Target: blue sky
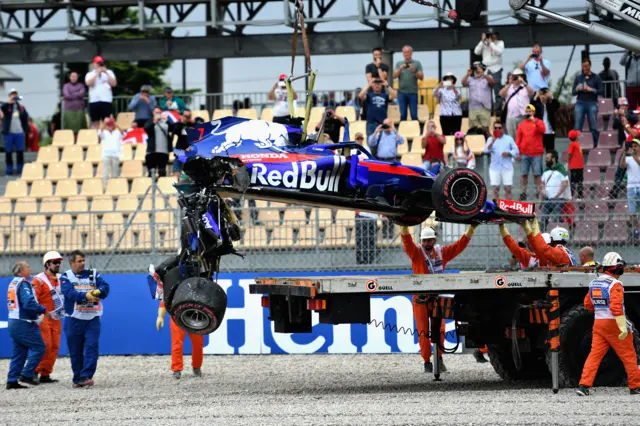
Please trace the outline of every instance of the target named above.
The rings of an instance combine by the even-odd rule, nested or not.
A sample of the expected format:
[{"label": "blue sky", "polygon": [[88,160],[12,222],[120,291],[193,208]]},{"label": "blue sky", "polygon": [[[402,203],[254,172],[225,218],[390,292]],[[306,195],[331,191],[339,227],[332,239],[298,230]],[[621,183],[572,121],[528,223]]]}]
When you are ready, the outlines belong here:
[{"label": "blue sky", "polygon": [[[272,58],[224,59],[224,93],[268,92],[280,73],[289,73],[291,57]],[[30,65],[5,66],[11,71],[22,76],[24,81],[4,88],[16,87],[25,98],[23,102],[34,117],[43,119],[53,114],[58,95],[53,65]],[[316,90],[350,90],[365,84],[364,68],[371,58],[369,53],[358,55],[315,56],[311,58],[312,66],[318,72]],[[461,78],[469,64],[467,51],[445,51],[443,55],[443,72],[452,72]],[[571,46],[544,49],[544,57],[552,61],[552,78],[558,80],[567,66]],[[187,64],[186,87],[200,89],[201,93],[205,93],[205,60],[188,60]],[[414,46],[414,58],[421,61],[426,77],[437,77],[437,52],[419,52],[419,46]],[[507,48],[504,57],[505,68],[509,69],[514,61],[523,61],[531,49],[509,49],[509,33],[501,35]],[[322,32],[342,30],[361,30],[369,28],[355,22],[343,22],[317,24],[316,30]],[[284,6],[279,1],[266,5],[258,15],[257,20],[269,20],[282,19]],[[332,17],[357,15],[356,2],[351,0],[342,0],[326,15]],[[437,26],[432,20],[413,18],[391,23],[389,28],[420,28]],[[182,86],[182,61],[175,61],[164,77],[178,91]],[[282,25],[250,26],[244,31],[249,34],[290,33],[291,29]],[[603,55],[596,52],[622,50],[614,45],[598,45],[591,48],[594,71],[601,72]],[[587,8],[587,2],[583,0],[550,0],[549,9],[580,7]],[[399,15],[431,14],[434,9],[410,3],[401,8]],[[74,37],[62,32],[35,33],[34,40],[70,40]],[[206,30],[202,27],[195,26],[177,29],[174,36],[202,36]],[[507,11],[509,7],[507,0],[490,0],[490,11]],[[499,16],[490,16],[490,25],[516,23],[513,19],[503,14]],[[569,68],[571,73],[580,70],[580,51],[583,47],[579,45]],[[59,12],[47,25],[51,27],[62,27],[66,25],[65,15]],[[623,69],[618,64],[621,54],[609,55],[616,70],[624,77]],[[189,20],[195,22],[203,20],[203,8],[201,13],[193,13]],[[304,61],[302,56],[296,59],[296,70],[302,73]],[[304,90],[304,83],[301,79],[293,85],[298,90]],[[394,53],[394,61],[401,59],[401,53]],[[7,96],[0,93],[3,99]]]}]

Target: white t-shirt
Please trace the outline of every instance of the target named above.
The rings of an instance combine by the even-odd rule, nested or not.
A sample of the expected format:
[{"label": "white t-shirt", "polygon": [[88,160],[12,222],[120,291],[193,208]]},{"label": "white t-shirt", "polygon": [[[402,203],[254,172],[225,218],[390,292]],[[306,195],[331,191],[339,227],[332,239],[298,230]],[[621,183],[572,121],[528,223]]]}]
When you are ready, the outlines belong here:
[{"label": "white t-shirt", "polygon": [[[284,88],[276,87],[274,94],[275,102],[273,108],[273,113],[274,117],[285,117],[291,114],[289,110],[288,99],[288,91]],[[296,109],[296,102],[294,99],[293,104]]]},{"label": "white t-shirt", "polygon": [[92,70],[85,75],[85,83],[89,88],[89,103],[98,102],[112,102],[113,98],[112,88],[108,79],[107,74],[115,80],[115,75],[112,70],[107,70],[106,74],[103,72],[95,79],[93,85],[89,86],[87,82],[89,79],[96,75],[96,71]]},{"label": "white t-shirt", "polygon": [[[545,196],[550,199],[553,199],[558,193],[562,185],[562,182],[569,181],[568,175],[565,174],[557,170],[548,170],[543,173],[541,178],[544,185]],[[565,191],[561,195],[559,199],[560,200],[567,198],[568,194],[567,193],[570,189],[568,183]]]},{"label": "white t-shirt", "polygon": [[626,157],[627,171],[627,188],[636,188],[640,187],[640,167],[631,155]]},{"label": "white t-shirt", "polygon": [[113,132],[106,130],[100,130],[98,134],[101,142],[102,148],[102,158],[111,157],[120,157],[122,150],[122,146],[123,134],[117,130],[115,128]]}]

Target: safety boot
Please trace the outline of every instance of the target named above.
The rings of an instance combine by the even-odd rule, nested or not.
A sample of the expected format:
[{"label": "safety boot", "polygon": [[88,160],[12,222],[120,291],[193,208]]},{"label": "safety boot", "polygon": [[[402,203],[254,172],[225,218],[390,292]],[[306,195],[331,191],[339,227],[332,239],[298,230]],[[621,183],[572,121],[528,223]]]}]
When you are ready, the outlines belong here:
[{"label": "safety boot", "polygon": [[485,358],[484,359],[484,354],[478,349],[476,349],[473,353],[473,355],[475,359],[478,363],[485,363],[489,361]]},{"label": "safety boot", "polygon": [[38,379],[35,377],[28,378],[23,376],[20,376],[19,379],[20,382],[26,383],[34,386],[39,384]]},{"label": "safety boot", "polygon": [[640,395],[640,388],[636,388],[634,389],[630,389],[629,391],[631,395]]},{"label": "safety boot", "polygon": [[202,377],[202,373],[200,368],[193,368],[193,374],[197,377]]},{"label": "safety boot", "polygon": [[576,394],[580,396],[589,396],[590,394],[590,392],[588,388],[582,385],[580,385],[576,391]]},{"label": "safety boot", "polygon": [[427,373],[433,373],[433,364],[430,362],[424,362],[424,372]]},{"label": "safety boot", "polygon": [[50,378],[50,376],[40,376],[39,381],[39,383],[56,383],[60,380]]},{"label": "safety boot", "polygon": [[442,357],[439,357],[439,362],[440,372],[443,373],[448,371],[443,361]]},{"label": "safety boot", "polygon": [[7,390],[16,389],[27,389],[30,387],[26,386],[25,386],[17,382],[7,382],[6,384],[6,388]]},{"label": "safety boot", "polygon": [[176,379],[180,379],[181,377],[181,373],[180,371],[177,371],[173,372],[173,378]]}]

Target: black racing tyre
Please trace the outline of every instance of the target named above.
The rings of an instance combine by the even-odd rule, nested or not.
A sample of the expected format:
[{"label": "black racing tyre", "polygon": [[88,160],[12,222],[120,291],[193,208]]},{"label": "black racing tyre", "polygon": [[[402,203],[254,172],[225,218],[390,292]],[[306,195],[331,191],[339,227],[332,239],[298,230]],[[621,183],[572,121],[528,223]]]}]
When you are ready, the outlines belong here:
[{"label": "black racing tyre", "polygon": [[[584,364],[590,352],[592,339],[592,329],[594,321],[594,315],[582,306],[578,304],[562,314],[560,328],[560,346],[558,354],[559,370],[559,386],[564,387],[577,387],[582,374]],[[626,386],[627,378],[623,365],[613,349],[610,349],[601,362],[593,386]],[[640,335],[635,327],[633,331],[636,354],[640,364]],[[551,371],[551,352],[547,352],[547,363],[549,371]]]},{"label": "black racing tyre", "polygon": [[194,334],[205,335],[214,332],[219,326],[225,315],[227,303],[227,296],[223,289],[215,282],[211,280],[199,277],[191,277],[181,282],[176,290],[172,301],[171,314],[177,325],[188,332]]},{"label": "black racing tyre", "polygon": [[537,348],[532,348],[531,352],[520,352],[521,364],[521,368],[518,370],[514,361],[512,351],[512,345],[510,341],[504,343],[487,345],[489,360],[495,372],[505,381],[542,380],[550,378],[550,374],[545,361],[544,350]]},{"label": "black racing tyre", "polygon": [[485,183],[481,176],[475,171],[467,168],[458,168],[448,170],[439,174],[431,188],[433,203],[436,210],[445,220],[456,221],[464,221],[472,218],[480,212],[484,206],[487,196],[487,188]]}]

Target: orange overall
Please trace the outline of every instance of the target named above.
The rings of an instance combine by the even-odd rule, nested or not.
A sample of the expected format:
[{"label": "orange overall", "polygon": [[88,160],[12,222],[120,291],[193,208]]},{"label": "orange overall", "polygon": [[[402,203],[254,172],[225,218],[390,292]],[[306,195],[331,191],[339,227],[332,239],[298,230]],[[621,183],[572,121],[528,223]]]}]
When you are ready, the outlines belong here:
[{"label": "orange overall", "polygon": [[[429,315],[425,305],[416,303],[419,295],[414,295],[412,299],[413,310],[417,328],[420,334],[418,340],[422,356],[425,362],[429,362],[432,354],[431,345],[431,341],[428,334],[429,326]],[[463,235],[458,241],[449,246],[443,246],[436,245],[429,255],[434,264],[441,262],[441,269],[445,268],[447,263],[456,257],[466,248],[470,241],[469,237]],[[411,260],[413,273],[416,274],[430,274],[429,266],[422,248],[417,246],[410,235],[401,234],[404,250]],[[441,332],[440,345],[444,346],[445,322],[443,319],[441,327]],[[442,356],[442,350],[440,350],[438,355]],[[439,250],[441,258],[437,255]]]},{"label": "orange overall", "polygon": [[[533,250],[539,259],[544,259],[553,266],[564,265],[578,265],[577,261],[569,251],[565,247],[560,245],[553,247],[545,242],[540,232],[528,240],[530,243]],[[541,266],[546,266],[542,262],[541,260]]]},{"label": "orange overall", "polygon": [[[45,353],[35,372],[40,375],[45,377],[51,375],[59,352],[62,329],[62,320],[57,320],[49,318],[45,316],[40,326],[41,335],[45,345]],[[47,312],[55,311],[54,303],[49,285],[37,276],[33,278],[32,283],[38,302],[46,308]],[[53,287],[60,292],[60,284],[57,276],[45,272],[46,276]]]},{"label": "orange overall", "polygon": [[520,264],[522,269],[538,266],[539,264],[538,258],[531,252],[525,248],[519,246],[515,239],[509,235],[502,238],[505,245],[516,259],[518,260]]},{"label": "orange overall", "polygon": [[584,300],[584,305],[587,310],[595,313],[595,319],[593,327],[591,351],[585,363],[579,384],[588,388],[592,386],[594,381],[601,361],[611,346],[622,362],[627,373],[629,389],[640,388],[640,371],[638,367],[633,335],[630,331],[625,340],[619,340],[620,331],[616,322],[615,317],[624,315],[624,292],[622,283],[606,273],[591,282],[589,291]]},{"label": "orange overall", "polygon": [[[181,328],[170,317],[171,345],[171,370],[175,372],[183,370],[183,354],[184,340],[187,334],[187,332]],[[197,369],[201,368],[203,361],[204,337],[205,336],[188,333],[192,344],[192,367]],[[160,301],[160,307],[165,308],[164,301]]]}]

